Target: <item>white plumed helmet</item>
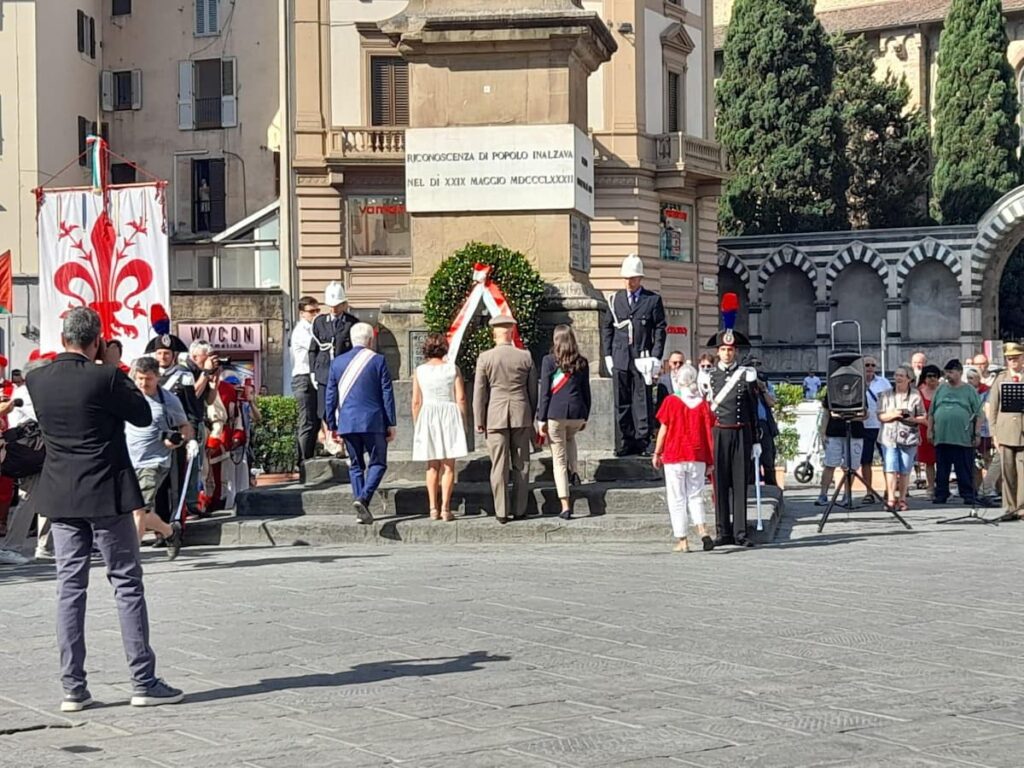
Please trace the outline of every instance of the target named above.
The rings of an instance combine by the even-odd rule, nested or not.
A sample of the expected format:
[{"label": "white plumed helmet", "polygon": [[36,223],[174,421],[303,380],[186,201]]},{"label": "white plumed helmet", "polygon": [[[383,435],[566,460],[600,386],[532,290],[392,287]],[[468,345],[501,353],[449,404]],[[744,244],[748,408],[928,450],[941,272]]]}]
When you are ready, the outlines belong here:
[{"label": "white plumed helmet", "polygon": [[631,253],[623,260],[620,271],[621,278],[644,277],[644,269],[642,260],[635,253]]},{"label": "white plumed helmet", "polygon": [[347,296],[343,285],[336,281],[332,281],[327,287],[324,294],[324,303],[326,306],[333,307],[347,302]]}]

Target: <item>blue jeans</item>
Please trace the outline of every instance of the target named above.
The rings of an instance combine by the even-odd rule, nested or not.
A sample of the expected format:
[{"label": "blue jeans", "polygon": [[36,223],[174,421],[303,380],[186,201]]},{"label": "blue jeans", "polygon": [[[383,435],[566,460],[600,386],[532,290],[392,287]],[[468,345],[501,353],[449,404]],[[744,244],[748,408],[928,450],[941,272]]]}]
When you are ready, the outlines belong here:
[{"label": "blue jeans", "polygon": [[63,688],[66,693],[79,694],[86,689],[85,657],[86,649],[84,632],[92,550],[94,542],[106,565],[108,582],[113,585],[123,644],[133,683],[139,687],[148,687],[155,682],[155,655],[149,643],[149,627],[137,531],[131,513],[98,518],[77,518],[55,519],[51,521],[57,572],[57,640],[60,656]]},{"label": "blue jeans", "polygon": [[351,433],[340,435],[345,443],[350,461],[350,478],[354,500],[368,504],[382,481],[387,468],[387,444],[386,435],[382,433]]},{"label": "blue jeans", "polygon": [[913,467],[917,449],[917,445],[905,445],[891,446],[881,445],[881,449],[883,453],[884,465],[884,470],[886,473],[909,474]]}]

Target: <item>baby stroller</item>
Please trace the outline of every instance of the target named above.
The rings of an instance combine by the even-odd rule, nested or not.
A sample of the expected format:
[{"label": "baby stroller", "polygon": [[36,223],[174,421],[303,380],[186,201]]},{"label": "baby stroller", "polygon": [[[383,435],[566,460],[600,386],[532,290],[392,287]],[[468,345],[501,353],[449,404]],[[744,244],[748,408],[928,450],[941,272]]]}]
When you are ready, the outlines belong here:
[{"label": "baby stroller", "polygon": [[794,476],[797,481],[802,484],[810,484],[814,478],[815,469],[812,461],[812,457],[820,457],[822,452],[822,444],[819,431],[816,429],[813,441],[810,449],[801,462],[794,468]]}]

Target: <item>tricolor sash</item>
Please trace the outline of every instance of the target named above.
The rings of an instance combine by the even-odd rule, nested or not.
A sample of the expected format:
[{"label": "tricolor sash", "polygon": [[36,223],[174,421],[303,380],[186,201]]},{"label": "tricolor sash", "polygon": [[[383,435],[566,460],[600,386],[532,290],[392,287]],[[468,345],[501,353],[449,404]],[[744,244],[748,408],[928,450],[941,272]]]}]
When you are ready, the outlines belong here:
[{"label": "tricolor sash", "polygon": [[358,378],[366,366],[375,355],[371,349],[364,347],[354,356],[352,360],[346,368],[338,384],[338,402],[337,406],[339,414],[347,397]]},{"label": "tricolor sash", "polygon": [[570,377],[559,368],[553,374],[550,386],[550,394],[555,395],[567,384]]}]

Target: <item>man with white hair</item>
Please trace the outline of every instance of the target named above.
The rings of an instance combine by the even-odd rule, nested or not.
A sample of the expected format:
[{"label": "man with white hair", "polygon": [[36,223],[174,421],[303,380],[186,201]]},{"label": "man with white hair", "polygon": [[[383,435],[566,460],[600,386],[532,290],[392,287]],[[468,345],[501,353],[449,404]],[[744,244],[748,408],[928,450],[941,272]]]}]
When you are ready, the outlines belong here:
[{"label": "man with white hair", "polygon": [[333,438],[344,440],[350,462],[349,470],[353,496],[353,505],[359,524],[371,524],[373,520],[369,505],[387,470],[387,445],[394,439],[396,419],[392,382],[384,356],[373,351],[374,327],[365,323],[355,323],[350,330],[351,350],[335,358],[331,365],[325,389],[326,422]]},{"label": "man with white hair", "polygon": [[310,347],[310,365],[317,388],[318,413],[322,421],[326,421],[326,390],[334,359],[352,350],[353,346],[350,335],[353,328],[359,322],[358,318],[348,312],[348,302],[344,287],[341,283],[334,281],[327,286],[322,307],[330,308],[328,312],[317,316],[313,322],[312,331],[313,338]]},{"label": "man with white hair", "polygon": [[616,292],[608,302],[609,310],[602,323],[601,338],[607,368],[613,379],[615,397],[617,432],[616,456],[635,455],[649,455],[649,445],[654,418],[652,386],[658,379],[666,340],[667,324],[664,306],[660,295],[643,287],[644,269],[642,260],[635,254],[631,254],[622,261],[620,274],[624,281],[624,289]]}]

